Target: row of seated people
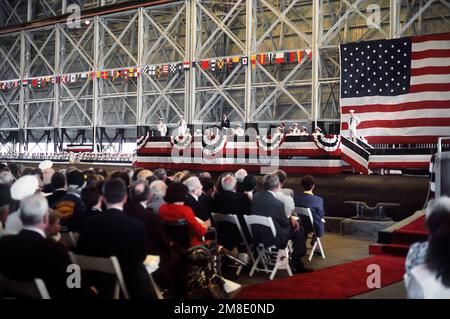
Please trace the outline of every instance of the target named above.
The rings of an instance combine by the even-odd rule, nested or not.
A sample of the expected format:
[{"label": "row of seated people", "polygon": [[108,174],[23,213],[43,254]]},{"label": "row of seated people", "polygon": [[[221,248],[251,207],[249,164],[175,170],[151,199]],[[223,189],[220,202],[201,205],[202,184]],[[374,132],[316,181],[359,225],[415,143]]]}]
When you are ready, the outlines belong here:
[{"label": "row of seated people", "polygon": [[[277,231],[276,245],[283,248],[289,238],[293,240],[293,266],[302,272],[301,257],[305,252],[305,235],[310,225],[299,225],[294,218],[289,218],[292,206],[312,207],[318,236],[323,234],[323,201],[317,196],[311,195],[315,185],[311,177],[302,178],[304,193],[294,195],[291,189],[282,188],[287,176],[281,171],[263,177],[263,191],[255,193],[256,179],[242,170],[233,173],[225,173],[214,183],[209,173],[202,173],[197,177],[185,171],[174,174],[161,169],[152,172],[141,169],[114,172],[109,179],[103,169],[89,170],[82,172],[73,167],[53,173],[51,168],[41,170],[29,169],[12,164],[0,166],[0,274],[19,280],[29,280],[36,277],[44,279],[53,298],[96,296],[102,293],[87,287],[81,291],[66,288],[67,266],[71,263],[65,245],[59,234],[61,226],[80,233],[80,237],[76,251],[82,254],[98,256],[118,256],[132,298],[147,298],[152,295],[143,261],[148,254],[161,255],[161,284],[174,291],[173,296],[180,296],[184,293],[182,264],[180,258],[167,239],[160,221],[170,221],[182,218],[187,220],[192,230],[191,245],[198,244],[211,224],[209,216],[211,212],[234,213],[240,216],[250,213],[273,217]],[[444,197],[430,203],[427,208],[426,221],[430,234],[429,241],[412,245],[406,263],[407,289],[410,297],[420,298],[449,296],[450,289],[448,259],[449,240],[450,198]],[[224,238],[223,242],[229,249],[238,244],[238,238]],[[265,238],[254,234],[254,240],[264,242]]]},{"label": "row of seated people", "polygon": [[[51,239],[59,241],[57,222],[60,218],[63,227],[68,230],[80,233],[79,252],[106,255],[113,253],[107,246],[116,244],[112,239],[116,237],[129,239],[133,249],[124,249],[125,255],[130,254],[137,258],[134,267],[148,254],[161,255],[162,283],[169,288],[172,274],[173,256],[161,225],[161,220],[170,221],[185,218],[192,228],[192,245],[198,245],[211,224],[210,217],[211,212],[235,214],[242,218],[243,214],[258,213],[270,214],[274,212],[252,207],[259,202],[252,199],[256,184],[256,177],[246,175],[245,170],[239,170],[236,174],[228,173],[220,177],[216,185],[207,173],[200,174],[200,179],[184,171],[169,177],[163,169],[157,170],[153,174],[147,170],[138,169],[134,172],[118,171],[113,173],[110,180],[106,180],[110,184],[105,184],[106,172],[101,170],[81,172],[73,167],[51,174],[50,184],[45,184],[52,169],[44,169],[40,175],[38,170],[25,170],[21,173],[29,174],[16,179],[9,171],[1,172],[0,176],[11,175],[9,179],[3,179],[7,188],[11,183],[10,192],[15,201],[22,201],[35,194],[45,194],[46,204],[55,212],[45,230]],[[288,197],[287,204],[273,216],[277,221],[280,244],[287,241],[291,231],[286,229],[292,225],[299,240],[295,242],[294,256],[303,256],[306,250],[304,246],[304,233],[294,219],[289,220],[289,212],[295,205],[292,197]],[[6,227],[3,232],[9,234],[19,233],[28,227],[23,221],[23,212],[27,207],[18,209],[14,205],[10,205],[13,212],[3,216],[2,220]],[[139,240],[139,231],[134,230],[128,234],[125,222],[119,218],[112,218],[117,215],[124,217],[133,217],[144,224],[145,241]],[[278,194],[280,186],[279,175],[283,180],[287,177],[282,171],[264,178],[272,181],[273,185],[264,187]],[[122,193],[116,190],[116,194],[108,199],[106,191],[108,185],[118,190],[117,179],[124,184],[125,197],[121,199]],[[223,244],[231,250],[239,243],[239,238],[225,238]],[[86,226],[98,217],[102,216],[97,226],[92,226],[96,231],[86,231]],[[301,260],[297,258],[293,265],[299,271],[304,270]],[[101,211],[122,211],[126,214],[100,214]],[[85,250],[86,243],[102,243],[95,247]],[[116,255],[122,260],[129,260],[118,251]],[[123,268],[129,273],[130,265],[125,261]],[[323,204],[319,201],[319,213],[323,215]],[[118,234],[108,237],[107,230]],[[302,201],[302,195],[295,200]],[[40,198],[34,198],[35,204]],[[104,239],[104,243],[95,235]],[[131,273],[140,273],[134,269]],[[124,248],[128,245],[124,240]],[[130,286],[135,286],[131,280]],[[282,196],[276,195],[282,200]],[[13,172],[17,173],[14,167]]]}]

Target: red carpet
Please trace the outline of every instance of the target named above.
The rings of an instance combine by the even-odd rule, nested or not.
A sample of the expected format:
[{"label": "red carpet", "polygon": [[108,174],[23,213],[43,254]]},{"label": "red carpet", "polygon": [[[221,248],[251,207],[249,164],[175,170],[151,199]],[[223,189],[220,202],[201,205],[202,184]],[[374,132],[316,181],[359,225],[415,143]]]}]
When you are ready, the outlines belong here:
[{"label": "red carpet", "polygon": [[395,232],[405,232],[420,233],[427,234],[427,230],[425,226],[425,216],[422,216],[401,228],[394,231]]},{"label": "red carpet", "polygon": [[426,241],[427,239],[428,233],[424,223],[425,223],[425,216],[421,216],[410,223],[400,228],[393,231],[390,235],[390,243],[380,244],[371,244],[369,247],[369,254],[386,254],[393,255],[406,256],[408,251],[411,244],[417,242]]},{"label": "red carpet", "polygon": [[384,255],[379,255],[360,260],[323,269],[305,274],[300,274],[285,278],[266,282],[259,284],[243,288],[236,298],[241,299],[338,299],[347,298],[373,290],[368,288],[366,283],[367,279],[370,274],[366,272],[368,265],[373,264],[379,265],[381,269],[381,287],[403,280],[405,258],[401,257]]}]

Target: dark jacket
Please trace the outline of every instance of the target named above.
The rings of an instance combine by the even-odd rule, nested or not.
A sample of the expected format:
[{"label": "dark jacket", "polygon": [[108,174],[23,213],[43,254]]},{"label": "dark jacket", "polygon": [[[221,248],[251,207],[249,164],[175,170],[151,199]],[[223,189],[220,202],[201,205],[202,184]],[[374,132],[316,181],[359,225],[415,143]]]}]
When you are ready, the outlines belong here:
[{"label": "dark jacket", "polygon": [[204,221],[208,220],[210,217],[210,213],[207,208],[201,200],[200,202],[200,197],[197,201],[192,195],[188,194],[185,201],[185,205],[191,207],[196,217],[197,217]]},{"label": "dark jacket", "polygon": [[49,207],[54,207],[54,204],[63,198],[67,193],[67,191],[65,190],[56,190],[50,195],[46,197],[49,205]]},{"label": "dark jacket", "polygon": [[51,299],[72,297],[76,292],[75,289],[69,289],[66,284],[67,277],[71,274],[66,271],[71,262],[67,252],[62,246],[43,237],[38,233],[34,231],[24,229],[18,235],[4,236],[0,241],[0,273],[9,278],[21,281],[30,281],[36,278],[42,279],[46,285]]},{"label": "dark jacket", "polygon": [[132,298],[147,298],[151,295],[149,277],[143,264],[148,252],[145,227],[143,223],[135,219],[125,215],[122,211],[115,209],[109,209],[103,213],[85,220],[80,235],[77,246],[77,253],[90,256],[106,257],[115,256],[118,258],[126,285]]},{"label": "dark jacket", "polygon": [[61,218],[61,226],[66,227],[68,231],[76,232],[80,232],[82,214],[86,211],[86,207],[81,198],[81,197],[71,193],[67,193],[67,194],[54,204],[53,208],[57,211]]},{"label": "dark jacket", "polygon": [[285,248],[289,239],[291,230],[291,223],[286,216],[283,203],[277,199],[268,191],[260,191],[262,192],[255,193],[252,202],[252,214],[268,217],[272,218],[276,231],[276,236],[274,239],[269,230],[264,227],[253,227],[252,230],[254,241],[264,243],[265,246],[269,246],[274,245],[279,248]]},{"label": "dark jacket", "polygon": [[165,252],[168,253],[170,249],[169,243],[166,237],[161,219],[160,219],[159,215],[155,214],[152,210],[148,208],[144,208],[140,203],[129,203],[124,208],[124,213],[128,216],[132,217],[140,221],[145,225],[147,238],[148,253],[152,255],[160,255],[161,252]]},{"label": "dark jacket", "polygon": [[[319,237],[323,235],[324,231],[324,224],[321,219],[324,218],[325,214],[324,210],[323,199],[316,195],[307,194],[303,193],[295,196],[294,201],[296,207],[303,207],[310,208],[311,210],[314,222],[314,226]],[[309,221],[304,222],[305,218],[303,218],[302,223],[306,231],[312,231],[311,226]]]}]

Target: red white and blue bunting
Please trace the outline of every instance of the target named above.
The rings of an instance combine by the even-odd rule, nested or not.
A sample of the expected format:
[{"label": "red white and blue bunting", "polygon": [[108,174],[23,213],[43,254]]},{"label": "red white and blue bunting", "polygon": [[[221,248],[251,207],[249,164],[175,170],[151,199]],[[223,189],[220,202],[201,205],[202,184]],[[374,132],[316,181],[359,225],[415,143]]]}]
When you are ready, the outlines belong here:
[{"label": "red white and blue bunting", "polygon": [[170,136],[170,141],[173,147],[178,150],[183,150],[187,148],[191,144],[192,140],[192,136],[189,134],[184,134],[186,135],[182,135]]},{"label": "red white and blue bunting", "polygon": [[283,140],[284,135],[275,133],[276,134],[270,135],[264,135],[258,136],[257,143],[258,143],[258,147],[266,151],[273,151],[279,148]]},{"label": "red white and blue bunting", "polygon": [[321,134],[316,134],[318,135],[313,135],[314,137],[314,141],[317,147],[327,152],[332,152],[336,151],[339,147],[341,139],[340,135],[332,135],[332,137],[328,138]]},{"label": "red white and blue bunting", "polygon": [[204,132],[202,140],[202,148],[203,154],[207,155],[208,156],[213,156],[223,150],[226,144],[227,140],[226,136],[223,131],[219,130],[218,129],[215,133],[214,131],[210,129],[206,129]]}]

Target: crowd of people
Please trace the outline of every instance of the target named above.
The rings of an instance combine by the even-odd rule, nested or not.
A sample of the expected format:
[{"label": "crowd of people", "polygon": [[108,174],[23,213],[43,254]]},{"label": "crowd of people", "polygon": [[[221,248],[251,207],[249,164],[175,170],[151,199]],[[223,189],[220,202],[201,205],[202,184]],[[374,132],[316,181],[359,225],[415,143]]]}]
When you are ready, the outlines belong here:
[{"label": "crowd of people", "polygon": [[[167,297],[186,297],[186,262],[180,250],[166,232],[163,224],[183,219],[188,223],[190,247],[205,244],[205,236],[215,227],[212,213],[236,214],[247,241],[284,249],[291,240],[290,265],[294,273],[311,272],[303,265],[302,258],[306,253],[308,243],[312,248],[316,237],[307,243],[308,234],[312,232],[320,238],[324,233],[324,203],[322,198],[314,194],[315,184],[312,175],[301,178],[302,192],[296,193],[286,186],[287,174],[281,170],[265,175],[258,184],[256,177],[241,169],[235,172],[226,172],[214,179],[209,172],[194,173],[189,171],[174,172],[161,168],[151,171],[143,168],[118,170],[110,173],[99,167],[81,171],[72,165],[58,171],[47,160],[38,168],[26,167],[20,164],[0,164],[0,274],[11,279],[25,281],[40,277],[45,282],[52,298],[78,297],[83,298],[108,298],[110,281],[106,278],[85,274],[82,289],[69,289],[66,284],[67,266],[71,264],[68,253],[70,249],[78,254],[103,257],[116,256],[120,264],[131,298],[153,298],[154,294],[144,262],[148,255],[158,255],[161,261],[155,278]],[[427,208],[426,223],[430,233],[428,242],[413,245],[407,258],[405,279],[409,296],[423,298],[441,296],[449,293],[450,198],[444,197],[431,202]],[[222,228],[216,237],[221,250],[237,259],[249,261],[247,252],[242,245],[243,238],[236,232]],[[260,215],[272,218],[276,231],[275,238],[262,228],[248,229],[243,215]],[[310,207],[313,217],[313,225],[306,219],[299,219],[295,212],[297,207]],[[78,240],[75,247],[70,247],[62,235],[67,232],[78,234]]]},{"label": "crowd of people", "polygon": [[12,160],[16,159],[21,160],[40,161],[42,160],[63,161],[67,161],[71,163],[76,163],[84,161],[103,161],[126,162],[131,162],[133,158],[133,154],[129,153],[108,153],[86,152],[24,152],[11,151],[7,152],[0,152],[0,159],[8,160]]},{"label": "crowd of people", "polygon": [[[0,274],[18,280],[44,279],[53,298],[72,296],[75,292],[66,287],[66,268],[70,263],[67,250],[72,249],[79,254],[104,257],[116,256],[124,274],[124,278],[132,298],[144,298],[154,296],[143,263],[147,255],[160,255],[160,264],[157,280],[169,296],[180,297],[185,293],[182,270],[183,259],[165,232],[164,223],[185,219],[190,230],[190,246],[204,244],[205,234],[215,227],[211,213],[236,214],[245,232],[246,240],[284,248],[290,239],[293,243],[291,265],[295,273],[308,272],[301,259],[306,253],[306,234],[312,230],[311,224],[300,224],[294,213],[294,207],[307,205],[314,211],[319,237],[323,234],[324,211],[322,198],[313,195],[314,181],[310,175],[301,179],[305,193],[297,194],[283,186],[287,176],[282,170],[264,176],[261,191],[256,192],[257,182],[256,176],[250,175],[243,169],[234,172],[225,172],[215,180],[208,171],[197,174],[188,171],[172,172],[162,168],[151,171],[143,168],[118,170],[109,174],[102,168],[89,169],[82,171],[73,166],[58,170],[47,162],[39,168],[32,168],[17,164],[2,165],[0,173]],[[266,238],[265,232],[254,231],[252,237],[244,221],[243,215],[255,214],[272,217],[277,231],[276,238]],[[243,239],[235,232],[216,233],[221,250],[237,258],[248,261],[247,253],[241,246]],[[91,285],[74,294],[86,296],[104,297],[101,283],[96,283],[94,290]],[[76,247],[72,248],[64,242],[63,232],[70,232],[80,235]],[[33,267],[28,267],[30,259],[34,263]]]}]

